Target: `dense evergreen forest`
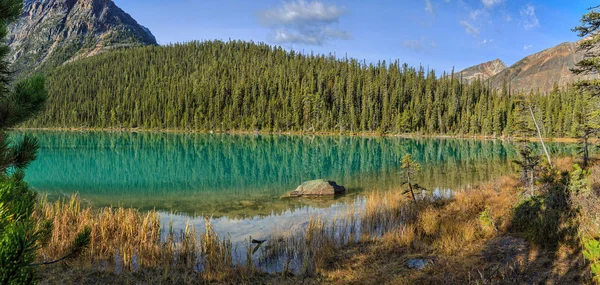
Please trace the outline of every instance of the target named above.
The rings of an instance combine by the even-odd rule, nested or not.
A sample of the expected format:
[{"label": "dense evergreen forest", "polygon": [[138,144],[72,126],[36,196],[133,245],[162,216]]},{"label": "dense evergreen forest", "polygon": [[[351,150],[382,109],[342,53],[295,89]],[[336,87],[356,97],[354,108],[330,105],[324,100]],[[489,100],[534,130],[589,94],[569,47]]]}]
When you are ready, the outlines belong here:
[{"label": "dense evergreen forest", "polygon": [[[508,92],[509,88],[494,91],[486,81],[476,81],[471,84],[461,84],[460,74],[437,74],[433,71],[410,67],[397,61],[369,64],[353,59],[319,55],[308,55],[262,44],[239,41],[210,41],[117,50],[65,65],[49,74],[48,83],[50,98],[46,112],[30,123],[26,127],[73,127],[165,129],[215,131],[239,130],[252,131],[300,131],[403,133],[513,135],[519,115],[516,100],[521,95]],[[556,89],[549,94],[526,94],[534,102],[537,119],[542,122],[544,135],[550,137],[575,136],[579,126],[584,118],[585,100],[567,89]]]}]

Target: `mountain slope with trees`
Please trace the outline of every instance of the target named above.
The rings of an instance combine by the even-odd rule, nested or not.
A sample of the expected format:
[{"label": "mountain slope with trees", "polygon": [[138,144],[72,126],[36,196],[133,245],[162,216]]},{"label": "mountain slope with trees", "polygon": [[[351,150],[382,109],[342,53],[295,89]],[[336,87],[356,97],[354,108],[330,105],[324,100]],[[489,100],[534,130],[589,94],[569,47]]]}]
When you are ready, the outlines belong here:
[{"label": "mountain slope with trees", "polygon": [[[331,56],[301,54],[264,44],[238,41],[227,42],[211,41],[172,45],[161,47],[153,46],[120,50],[77,61],[59,68],[49,75],[48,82],[50,96],[47,111],[26,126],[43,127],[131,128],[218,131],[236,130],[255,131],[301,131],[404,133],[512,135],[514,126],[516,95],[506,91],[498,92],[485,81],[477,80],[470,84],[461,84],[457,74],[437,76],[435,72],[407,66],[398,62],[369,64],[352,59],[337,59]],[[568,91],[556,89],[548,96],[531,95],[536,107],[536,115],[543,125],[544,136],[571,136],[581,122],[582,100]]]},{"label": "mountain slope with trees", "polygon": [[9,35],[7,41],[11,51],[9,58],[13,64],[13,68],[18,75],[26,76],[37,71],[48,71],[63,63],[97,54],[103,51],[117,47],[122,47],[148,45],[157,45],[156,40],[148,29],[138,24],[133,18],[118,7],[110,0],[26,0],[21,17],[8,27]]}]

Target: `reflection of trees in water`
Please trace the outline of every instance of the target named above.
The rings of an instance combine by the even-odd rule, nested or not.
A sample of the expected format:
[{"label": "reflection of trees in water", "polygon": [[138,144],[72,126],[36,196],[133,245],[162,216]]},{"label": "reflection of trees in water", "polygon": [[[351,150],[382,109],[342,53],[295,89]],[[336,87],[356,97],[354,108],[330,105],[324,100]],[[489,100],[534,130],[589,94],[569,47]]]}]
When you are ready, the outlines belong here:
[{"label": "reflection of trees in water", "polygon": [[[79,192],[83,195],[146,196],[180,199],[186,199],[194,195],[219,199],[260,194],[272,198],[292,189],[304,180],[323,178],[333,179],[350,187],[369,189],[393,187],[399,180],[400,157],[408,153],[424,166],[419,180],[427,187],[453,187],[483,180],[511,171],[510,161],[516,157],[516,150],[512,144],[499,141],[440,139],[369,138],[328,136],[309,137],[305,136],[176,134],[140,133],[117,133],[95,132],[88,133],[56,132],[34,132],[42,146],[38,160],[31,166],[28,181],[37,188],[51,192]],[[565,144],[551,144],[551,150],[555,153],[572,152]]]}]

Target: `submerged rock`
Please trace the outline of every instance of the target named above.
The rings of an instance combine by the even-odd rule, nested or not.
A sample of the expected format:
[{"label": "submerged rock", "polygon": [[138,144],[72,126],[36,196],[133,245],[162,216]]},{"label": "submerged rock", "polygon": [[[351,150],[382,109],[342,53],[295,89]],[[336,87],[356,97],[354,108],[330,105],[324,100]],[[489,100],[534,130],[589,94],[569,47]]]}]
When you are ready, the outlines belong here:
[{"label": "submerged rock", "polygon": [[344,194],[346,191],[345,187],[339,185],[335,182],[322,179],[317,180],[307,181],[303,183],[295,190],[289,193],[288,197],[313,197],[332,196],[340,194]]},{"label": "submerged rock", "polygon": [[431,263],[427,260],[423,259],[412,259],[408,261],[408,266],[410,269],[423,270],[426,266],[430,264]]},{"label": "submerged rock", "polygon": [[257,204],[254,201],[244,200],[238,202],[241,204],[241,205],[247,207],[254,206]]}]

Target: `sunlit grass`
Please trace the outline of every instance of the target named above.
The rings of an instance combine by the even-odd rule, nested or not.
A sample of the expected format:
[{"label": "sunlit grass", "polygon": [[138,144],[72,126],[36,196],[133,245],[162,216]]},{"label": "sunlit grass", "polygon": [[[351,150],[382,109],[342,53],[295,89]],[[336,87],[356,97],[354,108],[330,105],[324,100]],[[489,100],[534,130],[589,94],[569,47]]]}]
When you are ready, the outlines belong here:
[{"label": "sunlit grass", "polygon": [[[249,282],[265,277],[265,272],[274,273],[281,278],[291,275],[308,277],[317,275],[335,277],[332,273],[340,253],[346,248],[365,243],[376,243],[380,251],[414,251],[443,255],[462,254],[495,235],[498,228],[505,228],[516,198],[516,181],[511,178],[503,178],[465,191],[457,191],[450,197],[442,198],[423,195],[415,206],[402,191],[375,192],[348,205],[347,209],[334,217],[317,216],[310,218],[300,231],[276,232],[256,250],[250,239],[242,248],[235,248],[227,237],[218,236],[212,227],[210,219],[206,217],[205,229],[200,233],[190,223],[180,232],[161,228],[159,214],[155,211],[141,212],[135,209],[115,208],[94,209],[83,206],[78,196],[52,203],[40,200],[37,214],[52,221],[54,225],[52,239],[40,251],[40,259],[50,259],[58,257],[68,249],[70,240],[87,224],[92,230],[92,241],[88,250],[68,265],[80,272],[90,271],[111,272],[110,278],[136,278],[136,272],[152,272],[168,279],[156,279],[169,283],[174,273],[185,279],[194,276],[203,280],[221,282]],[[237,258],[236,252],[245,256],[243,262]],[[56,272],[49,268],[43,268],[42,272]]]}]

